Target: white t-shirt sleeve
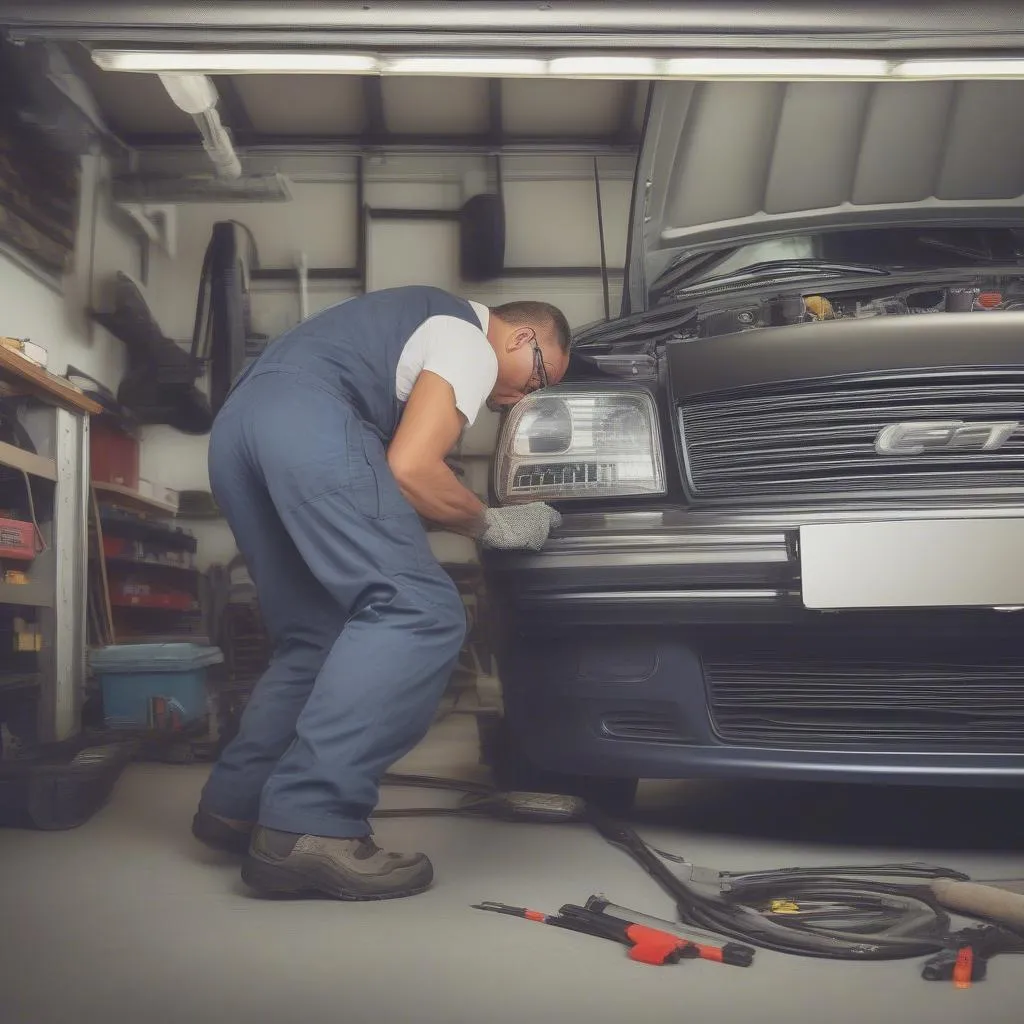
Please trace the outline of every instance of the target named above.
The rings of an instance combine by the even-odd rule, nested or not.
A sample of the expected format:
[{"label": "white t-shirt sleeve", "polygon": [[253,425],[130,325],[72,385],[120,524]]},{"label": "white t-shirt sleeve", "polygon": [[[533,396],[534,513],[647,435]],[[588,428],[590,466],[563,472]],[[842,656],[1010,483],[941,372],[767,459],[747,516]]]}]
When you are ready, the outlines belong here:
[{"label": "white t-shirt sleeve", "polygon": [[413,334],[405,345],[397,367],[396,387],[399,400],[406,402],[420,373],[427,370],[447,381],[453,389],[456,406],[469,425],[473,424],[497,380],[498,368],[497,358],[484,332],[466,321],[450,316],[434,316],[425,321]]}]

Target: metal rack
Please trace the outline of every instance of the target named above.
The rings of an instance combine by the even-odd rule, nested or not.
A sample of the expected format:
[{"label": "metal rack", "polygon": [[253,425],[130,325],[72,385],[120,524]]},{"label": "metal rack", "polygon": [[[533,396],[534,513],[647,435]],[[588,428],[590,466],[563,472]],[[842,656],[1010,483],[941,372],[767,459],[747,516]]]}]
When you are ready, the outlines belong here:
[{"label": "metal rack", "polygon": [[0,604],[33,612],[43,637],[38,656],[38,732],[40,741],[64,740],[79,731],[81,702],[85,683],[85,629],[89,443],[89,414],[101,411],[98,406],[64,381],[21,357],[0,349],[0,379],[5,397],[17,400],[20,421],[36,449],[34,453],[0,442],[0,464],[25,473],[34,489],[45,498],[39,528],[47,548],[30,563],[27,583],[0,582]]}]

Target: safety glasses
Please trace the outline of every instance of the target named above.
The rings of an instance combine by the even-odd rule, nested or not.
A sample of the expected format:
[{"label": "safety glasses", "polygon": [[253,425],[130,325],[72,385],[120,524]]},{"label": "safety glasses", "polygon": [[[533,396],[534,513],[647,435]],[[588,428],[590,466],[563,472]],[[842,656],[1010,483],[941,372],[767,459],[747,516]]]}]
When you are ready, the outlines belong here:
[{"label": "safety glasses", "polygon": [[531,343],[533,350],[533,370],[523,394],[528,394],[549,387],[549,380],[541,349],[535,338]]}]

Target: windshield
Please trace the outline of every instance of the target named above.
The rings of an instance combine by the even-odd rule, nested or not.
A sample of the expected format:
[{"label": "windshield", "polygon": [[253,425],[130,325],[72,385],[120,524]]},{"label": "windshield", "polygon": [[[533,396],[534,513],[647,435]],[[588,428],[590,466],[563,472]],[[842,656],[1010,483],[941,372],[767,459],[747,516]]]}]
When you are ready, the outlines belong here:
[{"label": "windshield", "polygon": [[930,270],[952,267],[1021,263],[1024,259],[1024,231],[1004,228],[891,228],[816,233],[772,238],[742,246],[687,256],[670,267],[655,283],[652,292],[656,301],[670,300],[678,289],[722,278],[735,277],[754,270],[765,275],[794,263],[803,264],[809,274],[814,271],[807,261],[881,268],[891,270]]}]

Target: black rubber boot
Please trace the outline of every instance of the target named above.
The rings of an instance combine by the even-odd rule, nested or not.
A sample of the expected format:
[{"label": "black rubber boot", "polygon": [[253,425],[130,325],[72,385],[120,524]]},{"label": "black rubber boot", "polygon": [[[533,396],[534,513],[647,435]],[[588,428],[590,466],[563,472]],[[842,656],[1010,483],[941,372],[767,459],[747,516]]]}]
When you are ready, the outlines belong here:
[{"label": "black rubber boot", "polygon": [[433,870],[429,859],[423,854],[389,853],[379,849],[370,837],[352,838],[336,838],[286,833],[258,826],[253,833],[251,847],[242,867],[242,877],[246,884],[263,895],[320,896],[349,901],[380,900],[410,896],[425,891],[433,880]]},{"label": "black rubber boot", "polygon": [[194,837],[212,849],[233,854],[244,855],[248,851],[254,824],[225,818],[200,809],[193,818],[192,831]]}]

